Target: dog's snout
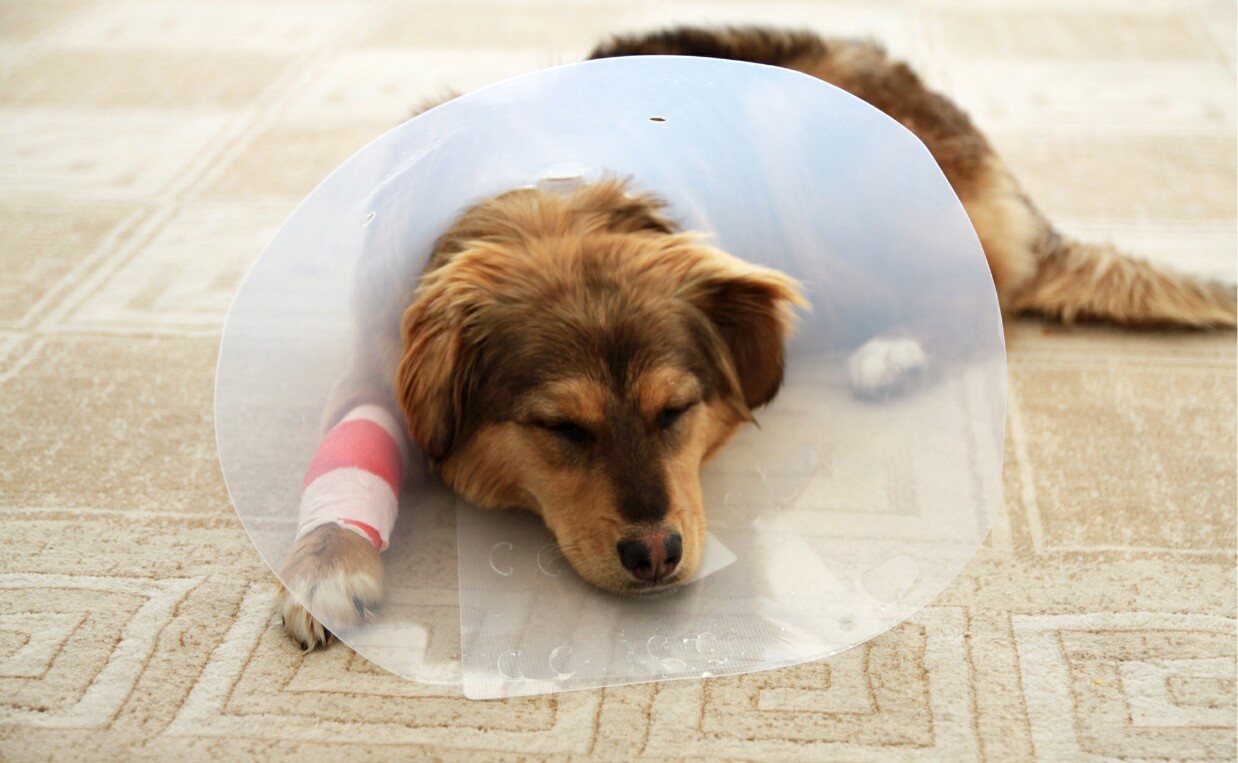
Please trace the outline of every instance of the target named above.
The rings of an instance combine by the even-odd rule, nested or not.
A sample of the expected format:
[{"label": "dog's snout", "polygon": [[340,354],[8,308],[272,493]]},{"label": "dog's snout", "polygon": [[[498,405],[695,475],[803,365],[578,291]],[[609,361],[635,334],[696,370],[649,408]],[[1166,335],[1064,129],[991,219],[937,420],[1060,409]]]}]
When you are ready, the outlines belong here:
[{"label": "dog's snout", "polygon": [[676,532],[659,532],[621,541],[617,545],[617,550],[623,565],[639,580],[653,582],[665,579],[674,571],[682,557],[682,536]]}]

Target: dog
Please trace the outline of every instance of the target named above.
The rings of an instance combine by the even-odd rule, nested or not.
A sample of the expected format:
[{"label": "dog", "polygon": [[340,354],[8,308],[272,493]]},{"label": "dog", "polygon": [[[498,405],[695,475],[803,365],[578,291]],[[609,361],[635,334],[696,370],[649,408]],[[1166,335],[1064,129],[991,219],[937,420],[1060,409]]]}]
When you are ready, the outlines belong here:
[{"label": "dog", "polygon": [[[328,407],[327,428],[361,404],[386,406],[404,426],[391,437],[410,436],[438,477],[455,492],[482,508],[521,508],[538,513],[581,578],[604,590],[633,596],[665,590],[690,578],[700,562],[705,523],[699,476],[700,465],[777,393],[783,377],[783,348],[798,309],[806,306],[797,283],[781,273],[747,264],[674,227],[656,197],[636,192],[617,178],[562,192],[516,189],[469,208],[441,238],[402,315],[401,344],[381,366],[353,371]],[[825,39],[811,32],[744,27],[721,29],[678,28],[644,35],[617,36],[601,44],[589,57],[683,54],[782,66],[819,78],[859,97],[910,129],[928,148],[961,201],[981,242],[1004,314],[1030,313],[1062,321],[1097,320],[1128,326],[1234,327],[1235,289],[1159,269],[1108,246],[1065,238],[1039,212],[965,113],[873,43]],[[358,622],[381,602],[383,538],[327,522],[300,536],[283,570],[279,607],[288,633],[307,650],[326,644],[333,636],[303,605],[344,626]],[[940,362],[939,339],[912,323],[891,325],[858,345],[849,363],[851,388],[859,397],[878,398],[908,392]]]}]

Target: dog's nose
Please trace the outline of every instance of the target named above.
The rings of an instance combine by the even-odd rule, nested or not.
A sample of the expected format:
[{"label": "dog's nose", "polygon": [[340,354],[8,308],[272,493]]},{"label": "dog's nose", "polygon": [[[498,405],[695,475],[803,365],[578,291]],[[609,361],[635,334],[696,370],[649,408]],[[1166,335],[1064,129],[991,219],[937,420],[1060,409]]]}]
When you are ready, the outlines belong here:
[{"label": "dog's nose", "polygon": [[648,534],[635,538],[621,541],[616,545],[622,564],[639,580],[656,582],[669,576],[675,569],[682,556],[682,536],[678,533],[661,532]]}]

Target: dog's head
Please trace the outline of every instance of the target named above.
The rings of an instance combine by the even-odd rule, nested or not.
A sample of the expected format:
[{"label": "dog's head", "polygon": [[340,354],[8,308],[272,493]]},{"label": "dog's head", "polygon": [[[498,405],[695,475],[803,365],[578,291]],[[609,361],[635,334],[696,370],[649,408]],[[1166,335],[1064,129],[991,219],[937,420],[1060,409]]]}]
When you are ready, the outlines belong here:
[{"label": "dog's head", "polygon": [[683,581],[695,573],[701,558],[705,524],[699,476],[701,463],[778,391],[783,375],[783,346],[791,321],[791,306],[802,303],[794,282],[780,273],[756,267],[702,244],[698,236],[671,233],[651,200],[613,193],[589,204],[530,191],[500,197],[482,211],[494,219],[466,219],[449,258],[426,273],[403,322],[404,348],[395,387],[413,436],[443,480],[464,497],[483,507],[522,507],[540,514],[578,574],[594,585],[614,592],[641,593]]}]

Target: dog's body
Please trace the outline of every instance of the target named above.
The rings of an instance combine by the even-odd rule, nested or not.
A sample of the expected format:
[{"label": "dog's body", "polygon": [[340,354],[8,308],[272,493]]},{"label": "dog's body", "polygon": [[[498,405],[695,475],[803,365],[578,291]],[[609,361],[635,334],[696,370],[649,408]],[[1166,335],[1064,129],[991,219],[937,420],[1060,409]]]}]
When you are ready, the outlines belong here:
[{"label": "dog's body", "polygon": [[[777,392],[782,376],[782,349],[792,306],[802,303],[793,282],[778,273],[745,264],[673,228],[654,200],[611,180],[567,192],[513,191],[470,209],[440,241],[405,315],[394,389],[377,369],[354,370],[329,407],[328,426],[359,402],[398,403],[413,438],[437,474],[453,489],[482,507],[521,507],[540,514],[581,576],[604,589],[634,594],[674,585],[692,574],[699,560],[704,524],[698,473],[700,464]],[[964,112],[923,86],[913,72],[872,44],[823,40],[810,33],[745,28],[728,30],[679,29],[645,36],[616,38],[600,46],[591,57],[655,54],[699,55],[783,66],[820,78],[864,99],[907,127],[926,144],[962,202],[985,250],[1003,311],[1065,319],[1099,319],[1126,325],[1234,326],[1234,289],[1168,273],[1104,246],[1076,243],[1060,235],[1035,208]],[[301,606],[302,602],[346,625],[376,606],[382,591],[378,551],[360,536],[329,523],[299,539],[282,575],[296,597],[284,592],[281,607],[289,634],[308,647],[331,637]],[[857,348],[850,365],[852,388],[860,396],[882,396],[904,391],[940,358],[933,335],[909,325],[892,325]]]}]

